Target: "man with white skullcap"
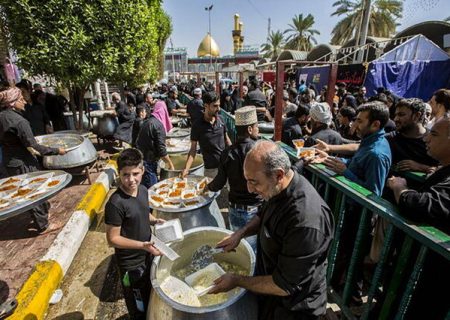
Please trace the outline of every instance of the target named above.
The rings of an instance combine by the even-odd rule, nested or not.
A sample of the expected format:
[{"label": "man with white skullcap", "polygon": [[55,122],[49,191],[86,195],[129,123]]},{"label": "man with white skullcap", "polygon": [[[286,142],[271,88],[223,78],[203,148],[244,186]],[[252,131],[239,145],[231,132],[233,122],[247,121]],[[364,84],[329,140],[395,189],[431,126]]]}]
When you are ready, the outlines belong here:
[{"label": "man with white skullcap", "polygon": [[203,117],[204,108],[203,106],[202,93],[202,89],[200,88],[194,88],[193,93],[194,99],[190,101],[187,105],[187,113],[189,114],[191,123],[195,123],[198,119]]},{"label": "man with white skullcap", "polygon": [[306,142],[305,146],[311,146],[315,144],[318,139],[328,144],[339,145],[343,143],[343,140],[340,134],[336,131],[331,129],[330,126],[332,122],[332,116],[330,108],[327,102],[319,103],[312,105],[310,110],[311,134],[310,138]]},{"label": "man with white skullcap", "polygon": [[[208,189],[212,191],[218,191],[222,189],[228,181],[230,189],[229,196],[229,220],[231,229],[235,231],[242,228],[248,222],[249,222],[258,211],[263,200],[256,194],[250,193],[247,188],[247,183],[243,171],[243,165],[246,155],[252,148],[256,142],[259,133],[256,109],[254,106],[247,106],[236,110],[235,119],[237,135],[237,141],[231,146],[226,148],[221,156],[218,173],[212,182],[208,185]],[[247,239],[255,250],[256,247],[256,236],[252,236]]]}]

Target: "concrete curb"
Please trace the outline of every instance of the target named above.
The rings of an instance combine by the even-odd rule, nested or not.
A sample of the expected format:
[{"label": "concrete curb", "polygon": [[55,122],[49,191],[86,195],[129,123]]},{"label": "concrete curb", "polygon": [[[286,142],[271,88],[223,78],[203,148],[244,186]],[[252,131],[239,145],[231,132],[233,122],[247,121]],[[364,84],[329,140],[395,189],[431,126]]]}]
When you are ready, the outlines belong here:
[{"label": "concrete curb", "polygon": [[110,160],[104,170],[89,189],[76,208],[70,219],[58,235],[43,258],[36,264],[32,273],[16,296],[18,303],[18,307],[8,320],[39,320],[43,319],[48,308],[49,301],[53,293],[58,287],[71,264],[93,220],[97,215],[104,202],[112,184],[117,174],[117,166],[116,161]]}]

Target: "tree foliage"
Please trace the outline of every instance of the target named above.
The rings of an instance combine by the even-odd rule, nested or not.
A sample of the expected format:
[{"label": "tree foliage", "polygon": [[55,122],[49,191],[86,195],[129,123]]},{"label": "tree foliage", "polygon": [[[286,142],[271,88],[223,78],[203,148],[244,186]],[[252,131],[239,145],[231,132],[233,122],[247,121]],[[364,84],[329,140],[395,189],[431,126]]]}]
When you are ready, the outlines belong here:
[{"label": "tree foliage", "polygon": [[[376,37],[389,37],[394,33],[398,25],[397,21],[402,17],[403,2],[399,0],[372,0],[369,22],[368,35]],[[342,45],[355,37],[355,33],[358,31],[363,15],[363,10],[364,0],[338,0],[333,5],[336,9],[332,16],[344,16],[344,18],[338,22],[332,31],[332,36],[331,43],[333,44]]]},{"label": "tree foliage", "polygon": [[310,14],[304,17],[302,13],[293,17],[292,22],[293,23],[288,25],[289,29],[285,30],[285,34],[289,34],[286,40],[286,48],[296,50],[302,50],[307,51],[311,49],[312,43],[317,44],[317,40],[315,39],[314,35],[318,35],[321,33],[317,30],[312,28],[315,22],[314,17]]},{"label": "tree foliage", "polygon": [[267,58],[276,58],[280,54],[284,47],[285,43],[285,41],[283,33],[279,30],[275,31],[271,31],[265,43],[261,45],[261,53],[262,51],[264,57]]},{"label": "tree foliage", "polygon": [[19,65],[31,74],[51,76],[69,88],[77,88],[83,91],[91,83],[97,79],[103,79],[139,83],[158,78],[160,55],[171,30],[171,20],[162,10],[160,0],[0,0],[3,15],[9,39],[19,58]]}]

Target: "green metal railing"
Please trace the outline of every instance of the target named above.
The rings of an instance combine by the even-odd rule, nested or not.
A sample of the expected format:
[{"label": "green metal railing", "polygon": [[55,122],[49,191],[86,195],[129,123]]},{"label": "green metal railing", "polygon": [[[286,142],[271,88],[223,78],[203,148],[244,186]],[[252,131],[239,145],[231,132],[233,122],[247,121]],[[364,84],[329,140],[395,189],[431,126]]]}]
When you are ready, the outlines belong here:
[{"label": "green metal railing", "polygon": [[[424,225],[417,225],[406,220],[400,215],[396,206],[382,198],[375,195],[370,191],[340,175],[333,174],[320,164],[314,164],[305,168],[312,184],[317,190],[322,190],[321,195],[333,211],[335,218],[335,236],[329,254],[329,263],[327,273],[330,300],[338,304],[344,316],[349,319],[357,319],[350,307],[350,301],[353,289],[357,280],[356,275],[364,257],[364,249],[367,244],[371,227],[371,219],[373,214],[377,215],[388,222],[379,260],[372,275],[367,292],[367,301],[363,304],[362,313],[359,319],[369,319],[373,310],[374,300],[381,285],[384,291],[384,299],[376,302],[379,304],[378,319],[403,319],[408,312],[417,284],[421,279],[423,272],[423,268],[430,251],[439,254],[447,264],[450,273],[450,236],[432,226]],[[356,202],[363,208],[361,213],[356,237],[350,262],[347,268],[346,279],[343,291],[339,292],[331,286],[330,281],[334,274],[336,263],[340,250],[343,226],[346,218],[345,211],[348,201]],[[221,114],[228,128],[229,133],[235,132],[234,118],[223,110]],[[293,161],[298,161],[295,150],[284,144],[279,143]],[[410,177],[417,181],[425,178],[420,174],[410,173]],[[450,319],[450,298],[447,306],[443,306],[449,309],[446,319]],[[387,270],[391,271],[390,277],[386,277]]]}]

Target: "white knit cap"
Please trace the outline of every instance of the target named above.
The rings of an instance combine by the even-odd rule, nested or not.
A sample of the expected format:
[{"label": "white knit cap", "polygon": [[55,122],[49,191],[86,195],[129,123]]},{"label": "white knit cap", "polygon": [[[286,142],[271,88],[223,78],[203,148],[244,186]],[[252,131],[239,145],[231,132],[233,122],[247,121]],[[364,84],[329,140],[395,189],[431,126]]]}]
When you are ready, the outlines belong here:
[{"label": "white knit cap", "polygon": [[328,104],[329,103],[316,103],[311,106],[310,113],[311,118],[316,121],[322,123],[329,125],[331,124],[332,120],[332,116],[330,108]]}]

